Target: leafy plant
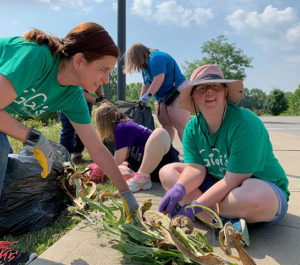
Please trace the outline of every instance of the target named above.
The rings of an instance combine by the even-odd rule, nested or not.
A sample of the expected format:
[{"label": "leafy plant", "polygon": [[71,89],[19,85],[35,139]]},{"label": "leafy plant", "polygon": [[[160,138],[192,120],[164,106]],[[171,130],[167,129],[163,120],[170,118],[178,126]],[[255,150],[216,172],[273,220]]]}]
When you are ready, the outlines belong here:
[{"label": "leafy plant", "polygon": [[[188,235],[179,227],[175,227],[171,220],[166,216],[161,213],[150,209],[152,205],[151,200],[145,201],[138,211],[136,218],[129,223],[122,202],[112,197],[107,202],[99,201],[93,201],[80,195],[83,201],[89,205],[93,210],[97,212],[97,215],[86,215],[85,213],[79,212],[82,215],[89,221],[89,226],[93,227],[99,236],[105,236],[110,238],[113,242],[112,248],[122,252],[125,258],[131,261],[146,264],[228,264],[234,264],[225,261],[223,258],[213,253],[213,247],[209,244],[199,229],[193,234]],[[204,211],[208,208],[203,207]]]}]

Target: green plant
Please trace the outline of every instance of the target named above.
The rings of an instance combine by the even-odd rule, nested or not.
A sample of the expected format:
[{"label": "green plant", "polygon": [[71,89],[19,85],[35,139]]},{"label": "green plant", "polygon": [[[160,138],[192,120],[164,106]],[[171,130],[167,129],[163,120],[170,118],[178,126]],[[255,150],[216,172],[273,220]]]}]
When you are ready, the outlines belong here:
[{"label": "green plant", "polygon": [[[111,239],[113,244],[112,248],[122,252],[125,258],[131,261],[146,264],[206,264],[234,264],[225,262],[223,258],[213,252],[213,248],[198,229],[191,235],[192,231],[185,233],[177,224],[176,218],[171,220],[160,212],[150,209],[152,205],[151,200],[147,200],[139,208],[136,216],[134,220],[128,222],[127,215],[122,203],[110,195],[109,202],[95,201],[81,196],[82,200],[86,202],[89,206],[97,212],[96,216],[87,215],[86,213],[78,212],[79,214],[84,216],[89,222],[89,226],[93,227],[99,236],[105,236]],[[203,206],[200,207],[221,222],[218,216],[211,210]],[[187,224],[186,229],[191,229],[192,223],[185,223],[190,219],[183,217],[187,219],[181,224]]]}]

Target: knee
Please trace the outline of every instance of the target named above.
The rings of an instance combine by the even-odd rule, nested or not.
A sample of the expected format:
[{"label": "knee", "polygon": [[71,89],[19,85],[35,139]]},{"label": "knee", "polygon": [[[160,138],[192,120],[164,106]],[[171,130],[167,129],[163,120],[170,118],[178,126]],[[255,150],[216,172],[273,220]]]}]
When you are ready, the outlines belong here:
[{"label": "knee", "polygon": [[153,138],[154,136],[157,141],[158,141],[160,145],[164,147],[165,146],[166,146],[170,147],[171,141],[169,133],[165,129],[161,128],[158,128],[154,130],[152,134],[153,134]]},{"label": "knee", "polygon": [[171,165],[173,164],[169,164],[164,166],[159,170],[159,176],[161,183],[165,190],[168,190],[175,184],[174,181],[171,176],[172,174],[172,169]]}]

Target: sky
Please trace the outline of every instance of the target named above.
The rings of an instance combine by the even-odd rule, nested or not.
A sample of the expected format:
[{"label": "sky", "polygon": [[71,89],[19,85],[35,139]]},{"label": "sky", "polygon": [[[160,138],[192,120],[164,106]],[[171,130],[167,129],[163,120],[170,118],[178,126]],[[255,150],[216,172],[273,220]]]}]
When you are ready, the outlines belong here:
[{"label": "sky", "polygon": [[[201,60],[206,54],[201,54],[201,47],[204,42],[225,34],[228,43],[235,44],[236,48],[241,49],[245,55],[252,58],[252,68],[246,70],[246,77],[243,85],[249,89],[258,88],[269,94],[272,89],[278,88],[286,92],[294,92],[300,83],[300,0],[294,0],[146,0],[126,0],[126,49],[135,43],[140,42],[151,48],[155,48],[168,53],[176,60],[182,70],[185,61]],[[33,28],[37,28],[56,36],[62,38],[74,27],[81,23],[90,21],[95,22],[103,26],[117,43],[117,0],[1,0],[0,37],[5,37],[21,35]],[[133,82],[142,82],[141,73],[126,75],[127,84]]]}]

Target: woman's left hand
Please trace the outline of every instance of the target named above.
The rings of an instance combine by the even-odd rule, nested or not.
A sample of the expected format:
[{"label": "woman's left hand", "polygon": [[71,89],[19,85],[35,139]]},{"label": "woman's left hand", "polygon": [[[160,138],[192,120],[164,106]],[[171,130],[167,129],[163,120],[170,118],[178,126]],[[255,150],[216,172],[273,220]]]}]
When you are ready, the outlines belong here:
[{"label": "woman's left hand", "polygon": [[149,92],[146,92],[143,96],[139,98],[139,102],[143,105],[147,105],[149,102],[152,96]]},{"label": "woman's left hand", "polygon": [[[193,222],[195,219],[195,215],[202,211],[202,208],[198,207],[200,204],[196,201],[195,201],[192,203],[186,204],[180,208],[180,209],[173,217],[177,215],[182,215],[186,216],[192,220]],[[190,206],[195,206],[193,207],[188,207]]]}]

